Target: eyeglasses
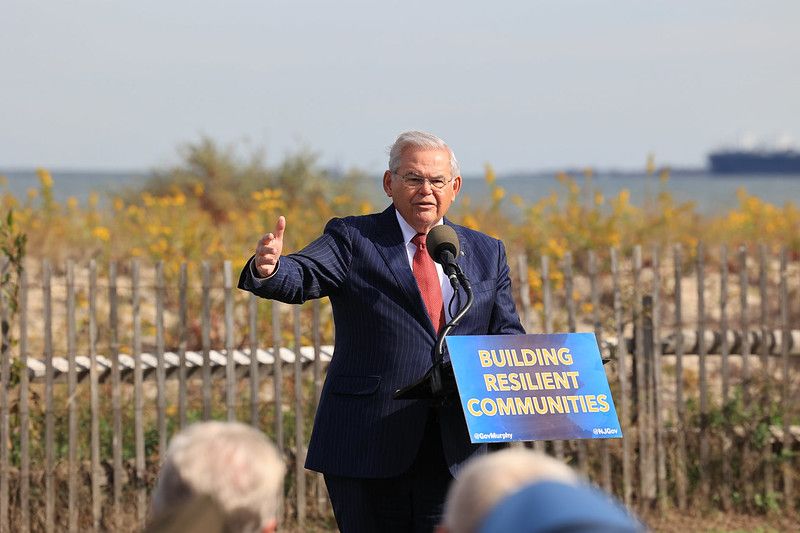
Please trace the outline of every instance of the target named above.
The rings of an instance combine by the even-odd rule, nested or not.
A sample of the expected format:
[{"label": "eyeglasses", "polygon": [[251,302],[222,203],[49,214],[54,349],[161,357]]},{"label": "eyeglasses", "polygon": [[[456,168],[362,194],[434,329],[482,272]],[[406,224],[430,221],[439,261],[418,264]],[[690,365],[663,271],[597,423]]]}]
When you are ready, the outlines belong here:
[{"label": "eyeglasses", "polygon": [[395,175],[399,176],[402,180],[405,186],[410,189],[419,189],[426,181],[430,184],[432,188],[439,190],[443,189],[451,180],[443,177],[425,178],[413,173],[408,173],[404,175],[401,175],[396,172],[391,172]]}]

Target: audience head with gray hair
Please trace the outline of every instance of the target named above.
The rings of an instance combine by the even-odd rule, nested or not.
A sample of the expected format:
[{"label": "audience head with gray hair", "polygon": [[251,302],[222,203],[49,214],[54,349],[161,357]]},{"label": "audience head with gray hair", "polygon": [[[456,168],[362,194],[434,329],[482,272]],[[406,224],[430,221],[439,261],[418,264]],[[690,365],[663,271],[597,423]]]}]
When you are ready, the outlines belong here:
[{"label": "audience head with gray hair", "polygon": [[[188,528],[174,520],[174,516],[184,516],[202,526],[203,531],[215,530],[230,533],[251,533],[276,531],[278,508],[281,502],[285,465],[277,449],[265,435],[253,427],[237,422],[210,421],[193,424],[174,436],[169,445],[153,496],[151,512],[152,521],[148,531],[178,531],[201,530]],[[215,517],[222,528],[214,530]],[[201,519],[200,510],[209,516]]]},{"label": "audience head with gray hair", "polygon": [[488,454],[477,458],[468,464],[450,487],[444,509],[443,521],[436,533],[494,533],[512,531],[516,533],[582,533],[586,532],[629,533],[644,531],[644,527],[609,496],[590,486],[568,466],[544,454],[525,449],[514,448]]}]

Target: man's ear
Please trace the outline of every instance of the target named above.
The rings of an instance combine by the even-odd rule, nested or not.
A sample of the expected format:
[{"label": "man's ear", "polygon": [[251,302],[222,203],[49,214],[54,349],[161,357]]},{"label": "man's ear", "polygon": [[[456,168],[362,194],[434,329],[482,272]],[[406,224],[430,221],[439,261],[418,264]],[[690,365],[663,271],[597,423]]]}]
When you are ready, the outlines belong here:
[{"label": "man's ear", "polygon": [[277,519],[273,518],[263,527],[262,532],[263,533],[273,533],[277,531]]},{"label": "man's ear", "polygon": [[462,183],[462,179],[460,175],[459,175],[455,177],[453,181],[453,185],[454,197],[458,194],[461,188]]},{"label": "man's ear", "polygon": [[383,177],[383,187],[388,197],[392,197],[392,191],[391,187],[392,173],[390,170],[386,170]]}]

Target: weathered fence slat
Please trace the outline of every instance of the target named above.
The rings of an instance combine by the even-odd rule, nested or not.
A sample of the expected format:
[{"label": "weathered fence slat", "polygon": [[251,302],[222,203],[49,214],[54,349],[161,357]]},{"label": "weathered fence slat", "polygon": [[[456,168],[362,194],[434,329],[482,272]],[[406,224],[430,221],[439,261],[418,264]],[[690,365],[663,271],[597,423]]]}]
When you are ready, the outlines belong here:
[{"label": "weathered fence slat", "polygon": [[201,262],[202,278],[202,307],[201,330],[201,341],[203,357],[202,380],[202,390],[203,420],[210,420],[212,415],[211,372],[210,351],[211,293],[211,279],[210,264],[206,261]]},{"label": "weathered fence slat", "polygon": [[163,458],[166,451],[168,438],[166,412],[166,373],[164,357],[165,346],[164,315],[165,284],[164,279],[164,262],[159,260],[156,264],[155,273],[155,292],[156,308],[155,312],[156,342],[156,379],[157,395],[156,399],[157,415],[157,428],[159,439],[159,457]]},{"label": "weathered fence slat", "polygon": [[[600,300],[598,282],[598,271],[597,258],[594,251],[590,250],[588,256],[588,273],[590,281],[590,286],[593,328],[598,346],[602,346],[603,342],[602,325],[600,317]],[[600,450],[601,473],[600,477],[602,486],[604,490],[610,493],[613,489],[611,471],[611,455],[608,441],[600,438],[597,444]]]},{"label": "weathered fence slat", "polygon": [[226,364],[226,396],[227,420],[232,421],[236,420],[236,365],[233,352],[233,303],[232,266],[230,261],[226,260],[223,264],[224,315],[225,327],[225,347],[227,359]]},{"label": "weathered fence slat", "polygon": [[[744,406],[749,406],[751,402],[750,351],[751,342],[748,341],[751,337],[749,329],[748,296],[749,280],[747,264],[747,250],[746,246],[740,246],[738,253],[739,267],[740,313],[740,336],[745,342],[740,342],[740,351],[742,359],[742,397]],[[753,486],[751,482],[752,471],[749,467],[752,463],[750,440],[745,438],[742,444],[742,460],[739,479],[745,496],[744,500],[748,506],[753,501],[754,495]]]},{"label": "weathered fence slat", "polygon": [[655,452],[657,460],[657,485],[659,509],[666,510],[668,503],[668,495],[666,465],[666,457],[664,439],[664,428],[662,394],[662,362],[661,315],[661,268],[659,248],[655,246],[652,253],[652,269],[653,273],[652,300],[653,357],[652,368],[652,403],[651,410],[655,436]]},{"label": "weathered fence slat", "polygon": [[248,299],[248,304],[249,344],[250,348],[249,352],[250,360],[249,370],[250,396],[249,400],[250,404],[250,421],[251,425],[258,428],[260,427],[258,410],[259,406],[259,388],[260,382],[259,378],[258,349],[258,297],[252,293]]},{"label": "weathered fence slat", "polygon": [[700,490],[703,496],[707,498],[710,493],[709,477],[706,471],[709,459],[709,441],[707,429],[709,425],[709,399],[706,354],[707,356],[707,346],[705,341],[706,323],[705,296],[705,251],[702,241],[696,247],[696,267],[698,314],[697,321],[698,339],[699,386],[700,426],[699,458],[697,466],[700,480]]},{"label": "weathered fence slat", "polygon": [[55,466],[54,445],[53,381],[52,307],[51,270],[49,262],[44,261],[42,269],[44,322],[44,347],[46,363],[45,392],[45,528],[48,533],[53,533],[55,526],[55,487],[54,470]]},{"label": "weathered fence slat", "polygon": [[[618,374],[620,387],[621,407],[619,416],[623,434],[626,435],[630,425],[627,376],[627,352],[625,342],[619,342],[617,346],[617,355]],[[610,248],[610,255],[613,289],[613,297],[615,332],[618,339],[622,339],[624,326],[622,306],[622,298],[620,284],[620,268],[616,248]],[[623,495],[623,502],[629,509],[632,504],[632,494],[633,490],[631,478],[630,436],[622,438],[622,445],[623,455],[622,459]]]},{"label": "weathered fence slat", "polygon": [[637,431],[639,483],[638,493],[640,506],[653,499],[649,482],[649,451],[647,435],[648,428],[647,393],[645,374],[646,369],[644,335],[644,320],[641,290],[642,260],[641,246],[636,245],[633,250],[632,287],[634,330],[634,345],[633,356],[635,396],[635,416]]},{"label": "weathered fence slat", "polygon": [[293,310],[294,340],[294,390],[295,396],[294,400],[295,426],[295,470],[297,521],[298,527],[301,531],[305,527],[306,515],[306,494],[305,471],[304,465],[305,461],[305,447],[303,401],[302,360],[301,347],[302,343],[301,330],[301,309],[300,305],[294,305]]},{"label": "weathered fence slat", "polygon": [[77,409],[76,394],[77,390],[76,355],[76,320],[75,297],[75,264],[70,259],[67,263],[66,279],[67,299],[67,345],[68,367],[68,397],[67,401],[68,409],[68,531],[73,532],[77,531],[78,516],[77,497],[78,454],[77,437]]},{"label": "weathered fence slat", "polygon": [[[729,295],[728,280],[728,247],[724,244],[720,250],[720,328],[721,342],[722,406],[723,410],[727,410],[730,397],[729,389],[730,385],[729,355],[730,349],[728,338],[729,325],[728,320],[728,299]],[[723,482],[719,487],[721,502],[726,510],[731,509],[731,489],[733,481],[730,461],[722,461],[722,468]],[[722,446],[721,453],[725,456],[730,453],[732,430],[732,423],[727,423],[723,429]]]},{"label": "weathered fence slat", "polygon": [[88,297],[89,311],[89,326],[90,388],[91,421],[90,436],[92,513],[92,526],[94,531],[100,531],[100,524],[102,509],[102,495],[100,487],[100,477],[102,473],[100,469],[100,413],[98,383],[97,352],[97,267],[96,262],[93,258],[89,264],[89,293]]},{"label": "weathered fence slat", "polygon": [[[319,299],[314,299],[312,303],[312,339],[314,351],[313,374],[313,410],[315,413],[320,400],[323,383],[323,373],[321,355],[321,305]],[[316,499],[316,509],[319,514],[323,513],[326,507],[328,497],[323,475],[319,472],[315,477],[316,481],[314,490]]]},{"label": "weathered fence slat", "polygon": [[[767,288],[768,268],[768,255],[766,243],[761,243],[759,247],[759,284],[761,341],[759,351],[763,382],[762,391],[762,397],[763,405],[768,405],[770,400],[769,396],[770,392],[770,366],[769,361],[770,327],[768,311],[768,292]],[[772,446],[771,439],[766,439],[762,448],[762,457],[764,472],[764,488],[763,495],[768,498],[774,490],[774,482],[772,460]]]},{"label": "weathered fence slat", "polygon": [[68,368],[68,396],[67,401],[68,413],[68,529],[71,533],[77,531],[78,512],[77,503],[77,476],[78,472],[77,441],[77,407],[76,403],[77,375],[75,366],[76,344],[75,276],[74,262],[70,259],[67,263],[66,278],[67,296],[66,300],[67,312],[67,346]]},{"label": "weathered fence slat", "polygon": [[109,302],[109,346],[112,365],[111,373],[113,425],[112,433],[113,477],[113,498],[112,505],[115,529],[121,528],[122,505],[121,501],[122,495],[122,438],[121,379],[119,339],[119,321],[117,283],[117,262],[111,262],[109,266],[108,294]]},{"label": "weathered fence slat", "polygon": [[[782,413],[789,413],[792,400],[791,393],[791,381],[789,361],[790,326],[789,315],[789,299],[787,265],[787,249],[783,246],[780,251],[780,282],[779,291],[781,331],[782,387],[781,399]],[[783,456],[782,469],[783,485],[784,507],[787,513],[791,513],[794,509],[794,485],[793,480],[794,470],[789,460],[792,440],[790,431],[789,416],[783,415],[783,435],[782,444]]]},{"label": "weathered fence slat", "polygon": [[272,314],[273,346],[274,361],[273,370],[274,400],[274,406],[275,442],[282,454],[284,450],[283,421],[282,400],[283,368],[282,359],[280,355],[282,343],[281,334],[281,303],[273,299],[271,308]]},{"label": "weathered fence slat", "polygon": [[528,271],[528,260],[526,254],[520,253],[518,257],[519,289],[519,294],[522,312],[522,325],[526,332],[530,332],[532,327],[532,308],[531,304]]},{"label": "weathered fence slat", "polygon": [[544,328],[546,333],[553,333],[552,299],[552,294],[550,280],[550,268],[549,257],[545,255],[542,255],[541,260],[541,273],[543,297]]},{"label": "weathered fence slat", "polygon": [[312,341],[314,350],[313,375],[313,406],[315,410],[319,403],[321,395],[323,383],[323,373],[321,355],[321,307],[319,299],[312,300]]},{"label": "weathered fence slat", "polygon": [[[739,279],[740,301],[740,335],[742,339],[750,339],[749,329],[748,298],[748,291],[749,285],[747,263],[747,250],[745,246],[741,246],[738,253],[739,261]],[[744,405],[748,405],[750,401],[750,342],[741,342],[740,347],[742,362],[742,392]]]},{"label": "weathered fence slat", "polygon": [[683,392],[683,355],[684,345],[683,341],[682,294],[682,251],[680,245],[674,245],[673,250],[674,276],[674,323],[676,339],[675,360],[675,383],[676,391],[675,395],[676,409],[676,446],[674,472],[677,501],[679,509],[684,510],[687,506],[687,488],[686,451],[685,428],[686,430],[685,407]]},{"label": "weathered fence slat", "polygon": [[[282,343],[281,312],[281,303],[274,299],[271,304],[274,361],[273,366],[274,421],[275,443],[280,453],[284,454],[285,450],[283,430],[282,390],[283,386],[283,363],[280,355]],[[278,517],[278,522],[280,526],[285,516],[281,513]],[[283,499],[283,492],[281,496]]]},{"label": "weathered fence slat", "polygon": [[141,334],[140,283],[140,263],[135,259],[131,265],[131,282],[132,286],[131,303],[131,311],[133,327],[133,344],[132,355],[134,359],[134,415],[135,461],[135,475],[136,515],[139,526],[143,525],[146,513],[145,460],[144,435],[143,404],[143,371],[141,355]]},{"label": "weathered fence slat", "polygon": [[187,384],[186,361],[186,354],[188,330],[188,267],[186,262],[182,262],[180,266],[179,281],[179,306],[178,329],[178,339],[179,359],[180,365],[178,371],[179,386],[178,399],[178,406],[179,428],[182,429],[187,425]]},{"label": "weathered fence slat", "polygon": [[[8,305],[5,287],[0,287],[0,532],[10,531],[9,512],[10,499],[8,478],[10,474],[10,470],[8,446],[10,428],[9,417],[9,404],[8,392],[10,380],[10,331],[6,337],[5,325],[8,321]],[[8,267],[8,259],[4,256],[0,262],[0,276],[4,275]]]},{"label": "weathered fence slat", "polygon": [[728,249],[726,245],[722,245],[720,252],[720,323],[719,328],[721,340],[721,359],[722,399],[723,405],[727,404],[730,397],[729,391],[730,383],[730,376],[729,361],[730,349],[728,336],[729,326],[728,298],[729,294],[728,283]]},{"label": "weathered fence slat", "polygon": [[[26,533],[30,532],[30,436],[29,375],[27,371],[21,371],[20,376],[20,491],[20,533]],[[19,349],[21,368],[28,369],[28,280],[27,271],[22,270],[20,274],[19,301]]]}]

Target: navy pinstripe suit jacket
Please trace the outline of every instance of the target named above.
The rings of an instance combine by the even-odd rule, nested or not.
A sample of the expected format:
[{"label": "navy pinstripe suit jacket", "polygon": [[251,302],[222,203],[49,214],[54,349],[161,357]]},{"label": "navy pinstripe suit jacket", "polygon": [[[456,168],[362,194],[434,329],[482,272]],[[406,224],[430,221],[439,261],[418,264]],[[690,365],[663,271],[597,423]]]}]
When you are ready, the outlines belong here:
[{"label": "navy pinstripe suit jacket", "polygon": [[[430,367],[436,336],[408,262],[405,246],[393,205],[381,213],[330,220],[321,236],[298,253],[281,257],[278,271],[266,280],[253,277],[249,260],[242,272],[238,287],[263,297],[294,304],[328,295],[332,305],[336,331],[334,352],[323,388],[307,455],[306,468],[332,475],[363,478],[392,477],[409,469],[419,448],[431,403],[424,400],[396,400],[391,396],[397,390],[421,378]],[[504,246],[499,240],[446,221],[457,233],[463,253],[457,260],[471,281],[475,298],[473,307],[453,331],[454,335],[524,333],[514,304]],[[454,476],[464,460],[486,448],[471,444],[458,400],[436,407],[445,457]]]}]

